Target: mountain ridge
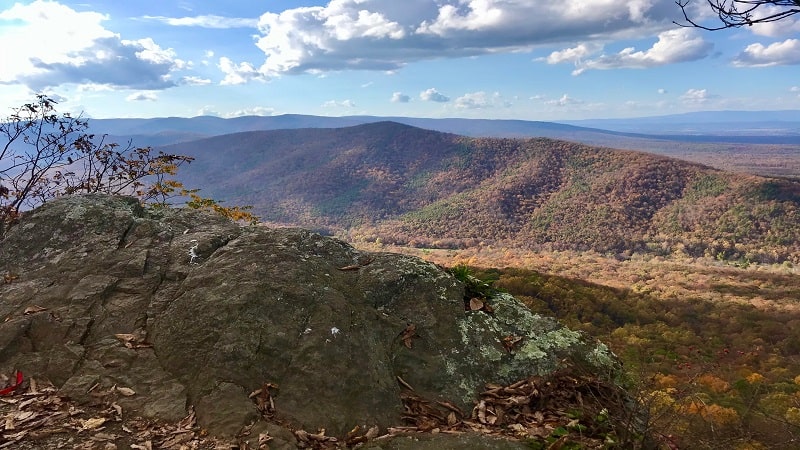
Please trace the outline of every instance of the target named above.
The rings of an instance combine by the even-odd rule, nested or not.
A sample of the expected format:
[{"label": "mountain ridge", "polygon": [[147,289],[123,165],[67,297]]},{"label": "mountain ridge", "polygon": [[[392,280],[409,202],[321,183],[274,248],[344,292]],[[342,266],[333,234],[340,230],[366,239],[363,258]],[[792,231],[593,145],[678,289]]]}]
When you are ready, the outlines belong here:
[{"label": "mountain ridge", "polygon": [[530,248],[593,250],[604,252],[644,251],[718,255],[725,258],[798,259],[800,182],[727,173],[698,164],[640,152],[604,148],[545,138],[472,138],[385,121],[337,129],[302,129],[246,132],[164,147],[165,151],[189,155],[197,159],[181,173],[186,185],[200,187],[206,195],[233,203],[254,205],[254,212],[270,222],[282,222],[345,235],[352,239],[379,240],[397,244],[454,248],[492,242]]},{"label": "mountain ridge", "polygon": [[[647,132],[637,131],[636,124],[649,124],[660,117],[668,118],[673,116],[632,119],[606,119],[575,121],[540,121],[509,119],[423,118],[392,116],[319,116],[296,114],[286,114],[273,116],[245,116],[227,119],[214,116],[199,116],[191,118],[172,117],[143,119],[92,119],[93,126],[105,134],[122,137],[135,135],[146,141],[148,136],[168,132],[201,134],[206,136],[228,134],[237,132],[289,128],[337,128],[375,122],[391,121],[424,128],[476,137],[534,137],[571,138],[575,140],[598,139],[607,137],[696,142],[730,142],[788,144],[800,144],[800,119],[788,122],[790,131],[784,133],[762,132],[756,129],[750,134],[740,132],[744,128],[737,122],[721,132],[719,128],[712,128],[713,132],[705,133],[695,131],[687,132],[670,128],[651,130]],[[615,125],[628,124],[622,129],[603,128],[603,124]],[[700,121],[692,120],[696,127]],[[800,110],[796,115],[800,118]]]}]

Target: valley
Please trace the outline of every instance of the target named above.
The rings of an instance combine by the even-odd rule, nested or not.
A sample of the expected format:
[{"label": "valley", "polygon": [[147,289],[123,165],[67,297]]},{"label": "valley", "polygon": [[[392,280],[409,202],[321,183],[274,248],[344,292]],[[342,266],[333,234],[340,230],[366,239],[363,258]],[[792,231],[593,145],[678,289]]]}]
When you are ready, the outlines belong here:
[{"label": "valley", "polygon": [[623,359],[633,391],[637,392],[653,419],[649,426],[661,436],[673,436],[679,448],[755,448],[794,449],[800,426],[797,415],[800,399],[800,269],[789,263],[769,265],[738,265],[709,258],[665,257],[634,254],[625,259],[591,252],[533,252],[518,249],[486,246],[459,250],[426,249],[362,244],[362,248],[411,254],[448,267],[468,265],[475,275],[516,296],[538,313],[554,316],[571,328],[584,331],[608,344]]},{"label": "valley", "polygon": [[800,183],[786,178],[769,178],[721,171],[703,165],[646,153],[612,149],[546,138],[473,138],[417,128],[392,122],[381,122],[336,129],[301,129],[245,132],[163,147],[163,151],[195,157],[195,161],[180,172],[179,178],[185,185],[201,187],[203,194],[233,204],[253,205],[253,212],[269,223],[298,225],[350,240],[418,247],[467,248],[482,244],[539,251],[567,250],[619,254],[635,252],[666,256],[673,254],[767,263],[800,262]]},{"label": "valley", "polygon": [[[303,226],[343,239],[362,249],[415,255],[446,267],[466,267],[479,278],[516,296],[537,313],[555,316],[566,325],[605,341],[626,365],[630,385],[652,418],[648,425],[663,441],[694,448],[793,448],[800,433],[800,221],[800,183],[793,181],[800,158],[779,146],[755,148],[745,144],[675,144],[671,157],[544,138],[511,139],[459,136],[387,122],[335,129],[307,129],[244,132],[164,148],[198,158],[182,175],[184,182],[234,204],[251,204],[270,226]],[[683,160],[691,158],[726,167],[730,172]],[[760,177],[759,171],[786,177]]]}]

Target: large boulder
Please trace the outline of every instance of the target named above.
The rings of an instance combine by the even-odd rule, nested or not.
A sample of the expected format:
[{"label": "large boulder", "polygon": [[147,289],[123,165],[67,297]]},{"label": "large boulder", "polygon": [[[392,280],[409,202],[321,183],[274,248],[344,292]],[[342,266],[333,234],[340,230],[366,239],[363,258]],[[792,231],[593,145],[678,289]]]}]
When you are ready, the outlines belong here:
[{"label": "large boulder", "polygon": [[401,382],[411,386],[421,397],[445,401],[469,412],[478,393],[488,382],[501,384],[555,371],[563,360],[579,361],[597,373],[612,374],[618,369],[615,357],[602,345],[559,325],[555,320],[534,314],[510,296],[499,295],[489,301],[493,310],[464,311],[465,286],[442,268],[417,258],[393,254],[360,252],[346,243],[300,229],[239,226],[215,215],[188,209],[145,209],[131,197],[79,196],[58,199],[28,213],[0,241],[0,319],[0,373],[16,370],[52,381],[63,393],[79,401],[90,401],[97,392],[126,388],[116,401],[129,413],[166,420],[180,420],[193,405],[200,424],[215,435],[233,435],[260,416],[249,394],[270,383],[276,419],[294,427],[342,435],[356,425],[385,427],[401,423]]}]

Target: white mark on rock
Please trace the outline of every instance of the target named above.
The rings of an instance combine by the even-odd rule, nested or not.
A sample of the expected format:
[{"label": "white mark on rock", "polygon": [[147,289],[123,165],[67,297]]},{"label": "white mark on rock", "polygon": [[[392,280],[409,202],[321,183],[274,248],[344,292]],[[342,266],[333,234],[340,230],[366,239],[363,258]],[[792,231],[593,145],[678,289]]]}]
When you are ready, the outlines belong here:
[{"label": "white mark on rock", "polygon": [[333,337],[337,337],[340,331],[337,327],[336,327],[335,326],[331,328],[331,334]]},{"label": "white mark on rock", "polygon": [[190,264],[196,264],[195,261],[199,256],[196,252],[198,248],[199,244],[198,244],[196,239],[191,240],[191,242],[195,244],[189,249],[188,253],[190,257],[189,265]]}]

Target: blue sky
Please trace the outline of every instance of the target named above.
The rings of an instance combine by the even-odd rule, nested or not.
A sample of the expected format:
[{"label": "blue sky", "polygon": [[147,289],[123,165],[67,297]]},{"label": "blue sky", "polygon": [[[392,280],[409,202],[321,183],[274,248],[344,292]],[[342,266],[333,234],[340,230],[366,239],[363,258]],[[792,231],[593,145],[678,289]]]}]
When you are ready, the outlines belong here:
[{"label": "blue sky", "polygon": [[[711,32],[674,25],[683,16],[673,0],[406,0],[254,1],[250,0],[22,1],[0,0],[0,107],[3,111],[31,100],[36,92],[46,92],[60,101],[60,110],[101,118],[217,115],[223,117],[293,113],[335,116],[359,115],[557,120],[651,116],[702,110],[767,110],[800,109],[800,21],[792,19],[740,29]],[[705,0],[695,0],[688,7],[694,19],[713,23]]]}]

